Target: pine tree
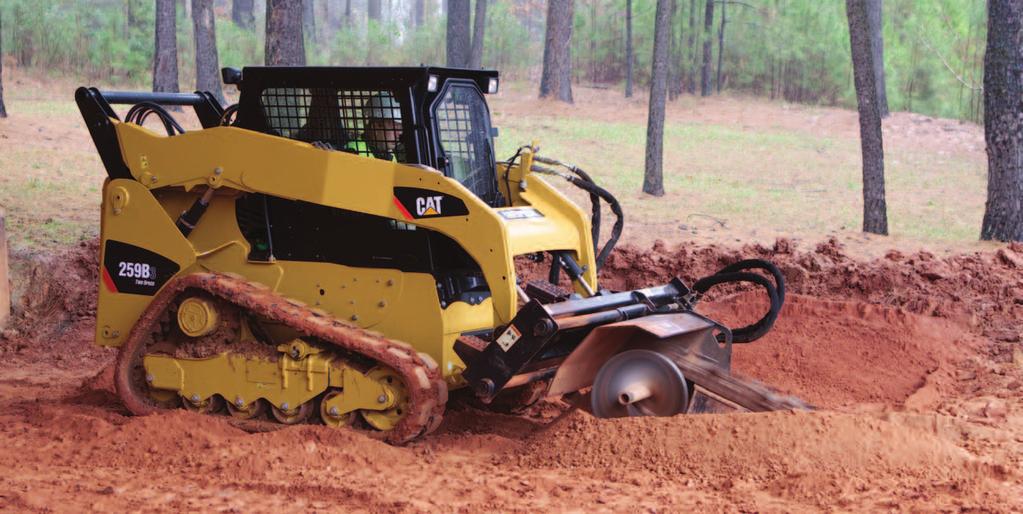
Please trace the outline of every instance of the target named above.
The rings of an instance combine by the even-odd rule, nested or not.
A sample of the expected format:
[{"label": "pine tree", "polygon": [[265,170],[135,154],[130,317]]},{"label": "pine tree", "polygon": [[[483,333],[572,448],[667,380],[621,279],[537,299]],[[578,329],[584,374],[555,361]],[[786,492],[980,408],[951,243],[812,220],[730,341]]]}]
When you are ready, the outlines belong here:
[{"label": "pine tree", "polygon": [[656,196],[664,196],[663,179],[663,142],[665,111],[670,53],[669,49],[671,36],[672,18],[671,0],[658,0],[656,9],[654,42],[652,62],[652,75],[649,102],[643,192]]}]

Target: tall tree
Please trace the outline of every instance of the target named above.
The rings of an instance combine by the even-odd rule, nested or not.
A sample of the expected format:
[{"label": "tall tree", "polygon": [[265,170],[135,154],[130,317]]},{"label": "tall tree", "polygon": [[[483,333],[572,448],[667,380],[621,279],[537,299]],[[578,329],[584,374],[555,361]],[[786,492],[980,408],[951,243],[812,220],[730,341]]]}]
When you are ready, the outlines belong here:
[{"label": "tall tree", "polygon": [[877,91],[874,79],[873,57],[871,52],[867,14],[866,0],[846,0],[846,6],[850,37],[850,44],[859,116],[863,175],[863,232],[888,235],[886,208],[884,177],[884,163],[881,118],[877,102]]},{"label": "tall tree", "polygon": [[367,13],[369,20],[379,22],[378,23],[382,21],[382,0],[367,0]]},{"label": "tall tree", "polygon": [[248,29],[253,29],[255,24],[254,5],[254,0],[232,0],[232,20],[237,26]]},{"label": "tall tree", "polygon": [[317,30],[315,8],[315,0],[302,0],[303,6],[303,30],[305,35],[311,38],[315,38]]},{"label": "tall tree", "polygon": [[625,95],[626,98],[632,97],[633,93],[634,56],[632,26],[632,0],[626,0],[626,40],[625,44],[626,58],[626,72]]},{"label": "tall tree", "polygon": [[473,23],[474,28],[472,38],[469,62],[469,68],[478,69],[482,67],[483,52],[484,50],[487,4],[487,0],[476,0],[475,12]]},{"label": "tall tree", "polygon": [[676,23],[675,23],[678,7],[678,0],[671,0],[671,20],[672,20],[669,46],[668,61],[668,87],[667,92],[669,100],[675,100],[682,91],[676,85],[680,80],[680,61],[678,57],[678,53],[680,49],[675,36]]},{"label": "tall tree", "polygon": [[210,91],[222,104],[224,101],[221,84],[219,60],[216,42],[215,19],[213,8],[213,0],[192,0],[192,10],[195,46],[196,70],[196,89],[200,91]]},{"label": "tall tree", "polygon": [[701,96],[709,96],[711,93],[711,66],[713,39],[712,37],[713,25],[714,0],[706,0],[705,5],[704,23],[703,48],[701,74]]},{"label": "tall tree", "polygon": [[669,61],[669,48],[673,21],[672,17],[671,0],[658,0],[656,9],[651,81],[649,102],[643,192],[656,196],[664,196],[663,179],[663,137]]},{"label": "tall tree", "polygon": [[548,0],[548,6],[545,41],[540,89],[540,98],[552,96],[558,100],[569,103],[573,102],[571,86],[572,71],[571,52],[571,41],[574,10],[574,0]]},{"label": "tall tree", "polygon": [[1023,45],[1023,0],[990,0],[988,4],[987,41],[984,63],[983,91],[985,136],[988,160],[988,178],[987,199],[981,232],[981,240],[1023,241],[1023,102]]},{"label": "tall tree", "polygon": [[179,81],[176,36],[176,0],[156,0],[155,25],[155,47],[153,63],[153,92],[179,92]]},{"label": "tall tree", "polygon": [[867,0],[866,4],[867,14],[867,24],[869,32],[871,51],[872,55],[875,85],[877,90],[878,108],[882,118],[887,117],[889,113],[887,98],[883,51],[884,46],[883,39],[883,0]]},{"label": "tall tree", "polygon": [[727,2],[721,2],[721,16],[718,35],[718,46],[717,65],[715,82],[717,93],[720,93],[722,88],[722,67],[724,51],[726,18],[726,8]]},{"label": "tall tree", "polygon": [[471,50],[470,28],[471,8],[470,0],[447,0],[448,8],[448,13],[446,29],[446,50],[447,66],[463,68],[468,66]]},{"label": "tall tree", "polygon": [[414,28],[418,28],[422,27],[425,21],[426,4],[426,0],[414,0],[413,13],[412,20]]},{"label": "tall tree", "polygon": [[302,0],[266,0],[266,22],[265,61],[266,65],[301,66],[306,63],[302,23],[303,9]]},{"label": "tall tree", "polygon": [[689,94],[695,94],[696,90],[697,65],[696,50],[696,26],[697,0],[690,0],[690,4],[688,24],[687,51],[689,58],[689,67],[688,80],[686,86]]},{"label": "tall tree", "polygon": [[3,98],[3,84],[2,80],[3,70],[3,60],[2,41],[3,37],[2,24],[2,10],[0,10],[0,118],[4,118],[8,117],[6,109]]}]

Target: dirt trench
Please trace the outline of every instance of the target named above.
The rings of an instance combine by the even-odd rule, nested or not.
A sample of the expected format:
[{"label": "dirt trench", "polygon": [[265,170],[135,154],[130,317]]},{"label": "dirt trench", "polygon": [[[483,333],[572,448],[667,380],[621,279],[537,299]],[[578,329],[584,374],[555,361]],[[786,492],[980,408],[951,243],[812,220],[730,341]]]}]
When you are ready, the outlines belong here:
[{"label": "dirt trench", "polygon": [[[676,275],[691,281],[743,256],[762,256],[778,263],[790,284],[787,302],[773,332],[759,342],[735,347],[735,371],[811,401],[819,411],[598,420],[554,402],[543,403],[521,417],[482,412],[455,400],[435,434],[404,447],[392,447],[358,434],[309,425],[260,435],[241,432],[220,419],[179,411],[144,417],[128,417],[113,395],[107,365],[112,355],[91,345],[96,276],[95,246],[84,245],[55,258],[52,268],[68,270],[59,281],[46,274],[30,275],[15,328],[0,341],[0,464],[0,509],[32,511],[128,510],[349,511],[387,512],[450,511],[665,511],[972,510],[1003,512],[1023,510],[1023,352],[1019,341],[1023,311],[1023,247],[1016,245],[991,252],[940,258],[922,252],[868,261],[852,260],[835,241],[805,251],[782,239],[772,247],[621,248],[600,274],[606,287],[626,289],[661,283]],[[700,310],[732,324],[753,319],[767,306],[754,292],[734,288],[709,294]]]}]

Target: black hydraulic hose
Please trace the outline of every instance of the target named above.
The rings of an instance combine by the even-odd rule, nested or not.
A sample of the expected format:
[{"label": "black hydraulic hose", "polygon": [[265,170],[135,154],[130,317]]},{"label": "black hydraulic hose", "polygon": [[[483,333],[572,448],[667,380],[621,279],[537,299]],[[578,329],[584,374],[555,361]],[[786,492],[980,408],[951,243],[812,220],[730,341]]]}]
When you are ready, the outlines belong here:
[{"label": "black hydraulic hose", "polygon": [[[592,182],[587,182],[580,179],[573,178],[570,182],[592,194],[595,194],[608,203],[609,207],[616,218],[615,224],[613,225],[610,236],[596,257],[596,264],[598,269],[602,267],[621,236],[624,223],[624,214],[620,204],[616,198],[608,191]],[[594,211],[598,211],[596,217],[599,224],[599,205],[595,203]],[[599,226],[594,226],[595,233],[599,230]],[[594,235],[594,242],[596,246],[596,236]]]},{"label": "black hydraulic hose", "polygon": [[508,191],[507,206],[512,207],[512,192],[510,184],[510,170],[513,165],[514,167],[515,162],[520,156],[523,150],[530,147],[527,144],[518,148],[512,158],[504,163],[506,165],[504,175],[504,180]]},{"label": "black hydraulic hose", "polygon": [[[541,173],[558,176],[589,193],[591,197],[596,196],[608,203],[610,209],[616,217],[616,221],[612,228],[609,238],[597,254],[595,259],[598,269],[603,266],[607,258],[620,238],[624,223],[624,215],[620,203],[611,193],[594,183],[585,172],[574,166],[569,166],[552,159],[541,158],[537,157],[538,162],[555,163],[567,168],[578,176],[573,176],[545,167],[534,165],[532,170]],[[600,219],[598,214],[592,228],[594,236],[594,251],[597,252],[597,237]],[[599,202],[594,202],[594,212],[599,212]]]},{"label": "black hydraulic hose", "polygon": [[736,329],[732,330],[733,343],[747,343],[752,342],[760,338],[770,330],[777,318],[782,306],[782,300],[775,285],[766,277],[756,273],[745,271],[723,271],[700,279],[693,285],[693,289],[702,295],[715,286],[730,283],[749,282],[763,287],[767,293],[770,300],[770,307],[768,313],[755,323]]},{"label": "black hydraulic hose", "polygon": [[169,113],[160,105],[153,102],[145,101],[134,105],[128,112],[125,117],[125,121],[137,124],[141,126],[149,115],[155,113],[162,123],[169,137],[178,134],[183,134],[185,131]]},{"label": "black hydraulic hose", "polygon": [[236,103],[231,105],[225,109],[220,119],[220,126],[230,126],[234,124],[237,113],[240,105]]},{"label": "black hydraulic hose", "polygon": [[745,259],[729,265],[719,270],[715,273],[725,273],[755,269],[761,269],[769,273],[773,277],[779,300],[783,304],[784,302],[786,289],[784,277],[780,270],[771,262],[761,259]]},{"label": "black hydraulic hose", "polygon": [[[588,191],[591,203],[591,233],[594,255],[598,254],[599,248],[599,239],[601,220],[600,196],[594,191]],[[541,156],[534,156],[535,161],[552,165],[559,165],[567,169],[578,176],[585,183],[597,185],[591,176],[583,170],[575,166],[562,163],[554,159],[548,158]],[[598,262],[598,269],[602,264],[602,262]]]}]

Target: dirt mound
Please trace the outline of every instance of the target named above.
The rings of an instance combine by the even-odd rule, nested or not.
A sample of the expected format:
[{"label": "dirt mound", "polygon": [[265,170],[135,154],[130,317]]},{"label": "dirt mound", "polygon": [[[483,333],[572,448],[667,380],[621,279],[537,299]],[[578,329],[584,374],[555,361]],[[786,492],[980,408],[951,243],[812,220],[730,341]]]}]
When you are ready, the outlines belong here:
[{"label": "dirt mound", "polygon": [[[734,368],[738,373],[753,377],[785,392],[796,395],[820,407],[835,407],[854,404],[873,403],[900,405],[926,383],[935,388],[951,389],[957,363],[978,350],[984,344],[975,337],[947,320],[911,314],[904,310],[859,302],[826,301],[807,296],[790,294],[774,329],[765,337],[751,344],[734,346]],[[759,313],[766,309],[760,296],[752,292],[725,298],[713,303],[701,305],[702,312],[731,326],[749,318],[750,313]]]},{"label": "dirt mound", "polygon": [[666,282],[677,275],[690,283],[742,258],[758,257],[772,261],[781,269],[791,292],[838,300],[854,300],[903,308],[917,314],[947,318],[976,328],[986,336],[1006,342],[1019,342],[1023,336],[1023,326],[1017,321],[1023,318],[1023,244],[1015,243],[993,252],[980,252],[941,258],[924,251],[908,255],[893,250],[881,259],[857,261],[844,253],[842,245],[835,240],[820,244],[811,251],[800,251],[794,242],[780,238],[772,247],[749,245],[738,249],[710,246],[696,248],[680,245],[672,249],[659,242],[650,251],[631,246],[621,247],[612,254],[600,274],[602,285],[615,290],[627,290]]},{"label": "dirt mound", "polygon": [[60,366],[89,366],[94,361],[108,358],[107,353],[92,344],[97,298],[99,242],[93,239],[57,253],[23,253],[12,256],[12,321],[9,328],[0,335],[0,354],[27,360],[45,358]]},{"label": "dirt mound", "polygon": [[870,416],[823,412],[802,413],[780,412],[745,415],[709,415],[668,418],[633,418],[603,421],[580,413],[532,437],[518,463],[525,467],[577,470],[600,470],[610,478],[624,473],[647,472],[661,480],[688,483],[723,491],[759,489],[779,497],[809,501],[818,505],[842,505],[841,499],[860,495],[882,481],[886,488],[913,489],[969,489],[982,482],[1020,477],[1004,467],[987,465],[957,445],[952,430],[921,430],[920,422],[902,415]]}]

